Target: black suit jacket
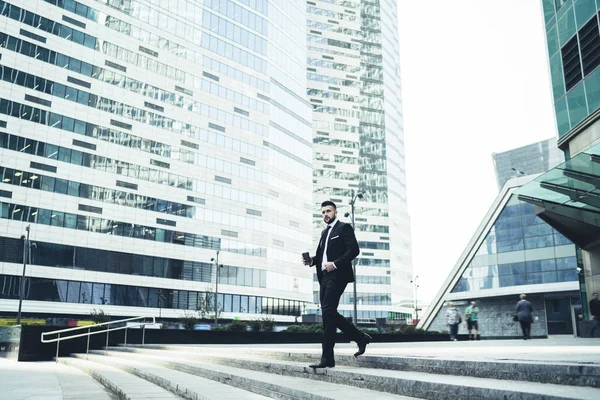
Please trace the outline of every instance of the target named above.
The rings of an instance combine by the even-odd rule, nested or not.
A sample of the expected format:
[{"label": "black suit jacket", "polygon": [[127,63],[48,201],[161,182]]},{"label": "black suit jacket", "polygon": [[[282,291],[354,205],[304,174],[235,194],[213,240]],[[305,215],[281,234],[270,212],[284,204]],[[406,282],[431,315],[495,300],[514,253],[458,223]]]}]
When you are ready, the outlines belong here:
[{"label": "black suit jacket", "polygon": [[[360,253],[359,246],[351,225],[338,220],[338,222],[331,228],[332,230],[329,236],[329,241],[327,247],[327,260],[334,263],[337,269],[334,273],[339,274],[345,282],[353,282],[355,279],[352,266],[352,262]],[[320,283],[323,278],[323,273],[321,269],[326,237],[326,228],[321,234],[320,241],[313,262],[317,269],[317,275]]]}]

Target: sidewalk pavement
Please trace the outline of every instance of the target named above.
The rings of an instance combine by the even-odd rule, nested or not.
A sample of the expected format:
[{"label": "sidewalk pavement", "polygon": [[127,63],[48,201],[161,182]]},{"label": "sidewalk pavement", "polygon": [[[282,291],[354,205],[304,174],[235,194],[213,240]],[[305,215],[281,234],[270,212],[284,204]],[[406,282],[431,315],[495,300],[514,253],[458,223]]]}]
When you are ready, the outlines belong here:
[{"label": "sidewalk pavement", "polygon": [[[446,342],[371,343],[364,355],[432,358],[466,360],[515,361],[564,362],[589,365],[600,364],[600,339],[594,338],[575,338],[571,336],[552,336],[547,339],[521,340],[491,340]],[[252,345],[253,349],[264,351],[312,352],[321,354],[321,344],[265,344],[263,345]],[[356,351],[356,345],[352,343],[342,343],[335,346],[336,354],[350,355]],[[226,345],[230,349],[238,346],[245,347],[248,345]],[[218,345],[205,345],[209,347],[223,347]]]},{"label": "sidewalk pavement", "polygon": [[90,377],[79,370],[51,362],[18,362],[0,358],[0,391],[2,400],[108,400],[113,399],[104,389]]}]

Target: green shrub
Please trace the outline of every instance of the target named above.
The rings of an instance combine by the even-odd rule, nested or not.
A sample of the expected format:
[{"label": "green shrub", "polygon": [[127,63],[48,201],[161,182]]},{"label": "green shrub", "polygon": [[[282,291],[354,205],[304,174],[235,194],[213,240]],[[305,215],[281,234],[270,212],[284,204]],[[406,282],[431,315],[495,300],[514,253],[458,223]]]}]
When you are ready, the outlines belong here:
[{"label": "green shrub", "polygon": [[226,325],[225,330],[230,331],[241,332],[243,332],[247,331],[247,323],[243,321],[237,320],[233,320],[233,321]]},{"label": "green shrub", "polygon": [[180,314],[178,321],[183,324],[185,329],[188,330],[193,330],[194,326],[195,325],[199,323],[200,319],[198,312],[194,311],[187,311],[187,310]]},{"label": "green shrub", "polygon": [[272,318],[268,318],[266,317],[259,320],[260,324],[260,330],[266,332],[273,332],[275,327],[275,320]]},{"label": "green shrub", "polygon": [[110,315],[103,310],[101,309],[95,309],[95,308],[91,311],[90,316],[90,320],[91,320],[96,324],[109,322],[111,319]]},{"label": "green shrub", "polygon": [[402,331],[403,334],[412,334],[416,333],[416,327],[413,325],[406,325]]},{"label": "green shrub", "polygon": [[253,332],[257,332],[261,331],[261,329],[262,325],[260,320],[251,320],[249,324],[250,328]]},{"label": "green shrub", "polygon": [[227,331],[228,329],[228,327],[226,326],[214,326],[210,329],[213,331]]},{"label": "green shrub", "polygon": [[301,325],[291,325],[293,326],[289,326],[284,332],[295,333],[306,332],[307,330]]},{"label": "green shrub", "polygon": [[378,329],[372,328],[360,328],[359,330],[364,333],[371,335],[375,334],[376,335],[380,334],[380,332]]},{"label": "green shrub", "polygon": [[286,332],[297,333],[323,333],[323,325],[321,324],[312,324],[310,325],[293,325],[289,327],[284,331]]}]

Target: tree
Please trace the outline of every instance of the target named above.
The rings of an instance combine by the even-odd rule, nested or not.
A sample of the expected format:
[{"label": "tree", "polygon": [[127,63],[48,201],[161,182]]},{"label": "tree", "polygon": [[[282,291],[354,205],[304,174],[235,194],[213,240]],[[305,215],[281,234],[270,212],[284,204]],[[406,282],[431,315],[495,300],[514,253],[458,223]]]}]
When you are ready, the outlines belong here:
[{"label": "tree", "polygon": [[[184,325],[186,330],[192,330],[196,324],[200,322],[200,320],[208,318],[214,318],[214,293],[209,286],[204,296],[199,296],[197,305],[195,310],[185,310],[180,316],[179,321]],[[216,312],[220,315],[222,311],[222,307],[220,304]]]},{"label": "tree", "polygon": [[186,330],[193,330],[195,325],[200,321],[201,317],[200,318],[200,314],[198,311],[184,310],[183,314],[180,315],[179,322],[181,322],[184,326]]},{"label": "tree", "polygon": [[109,314],[104,312],[104,310],[100,309],[95,309],[95,308],[91,311],[90,315],[90,319],[96,324],[108,322],[112,319],[111,318]]},{"label": "tree", "polygon": [[[215,310],[214,303],[215,299],[214,292],[212,287],[208,287],[206,291],[204,296],[199,296],[197,308],[198,313],[200,314],[201,318],[215,318]],[[217,319],[222,312],[222,304],[219,304],[217,308]]]}]

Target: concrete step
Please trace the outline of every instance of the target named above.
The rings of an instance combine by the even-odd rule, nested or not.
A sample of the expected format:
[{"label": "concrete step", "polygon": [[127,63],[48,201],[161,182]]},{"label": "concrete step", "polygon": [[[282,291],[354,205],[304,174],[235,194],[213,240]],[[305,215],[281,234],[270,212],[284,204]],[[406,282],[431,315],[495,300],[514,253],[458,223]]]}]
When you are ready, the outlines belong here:
[{"label": "concrete step", "polygon": [[[312,380],[310,386],[319,381],[358,387],[378,392],[375,398],[379,398],[384,392],[405,396],[436,400],[489,399],[542,399],[547,400],[570,399],[600,399],[600,389],[595,388],[570,386],[463,376],[458,376],[351,366],[340,366],[335,368],[319,369],[309,368],[306,363],[268,360],[246,355],[229,354],[221,356],[213,352],[188,351],[160,350],[137,348],[120,348],[121,351],[148,356],[148,362],[159,362],[168,367],[203,376],[213,373],[205,370],[221,371],[217,367],[228,367],[247,373],[251,371],[268,373],[289,377],[308,378]],[[208,362],[214,366],[207,366]]]},{"label": "concrete step", "polygon": [[[455,358],[366,355],[355,357],[351,355],[337,354],[335,360],[337,365],[404,371],[424,372],[426,373],[521,381],[600,388],[600,366],[587,363],[502,360],[490,360]],[[265,349],[229,348],[188,346],[147,345],[144,348],[192,352],[199,352],[203,354],[234,354],[234,356],[249,356],[255,358],[299,362],[311,364],[321,356],[319,352],[269,350]]]},{"label": "concrete step", "polygon": [[60,358],[58,362],[69,366],[77,368],[85,372],[111,391],[117,395],[117,398],[130,400],[161,399],[170,400],[179,399],[181,398],[152,383],[116,368],[107,365],[81,359],[77,358]]},{"label": "concrete step", "polygon": [[[581,363],[516,361],[512,360],[493,361],[487,360],[450,359],[394,356],[367,356],[356,357],[349,355],[337,355],[336,364],[349,366],[429,373],[462,376],[523,381],[600,388],[600,366]],[[311,363],[321,355],[316,353],[264,351],[252,351],[245,354],[265,359]]]},{"label": "concrete step", "polygon": [[[146,380],[169,391],[170,392],[188,400],[214,400],[231,399],[262,400],[272,398],[249,392],[229,385],[163,367],[127,357],[126,358],[116,357],[107,357],[106,353],[93,351],[87,357],[84,353],[71,355],[79,359],[87,359],[95,363],[104,364],[109,365]],[[119,355],[124,356],[121,352]]]},{"label": "concrete step", "polygon": [[[136,362],[140,365],[160,366],[200,377],[227,384],[252,393],[260,393],[272,398],[280,399],[299,400],[363,400],[367,398],[382,400],[415,400],[415,398],[345,385],[336,383],[316,381],[309,382],[301,377],[293,377],[273,374],[267,371],[258,371],[208,363],[190,360],[179,360],[179,353],[172,357],[168,354],[143,354],[119,351],[94,351],[90,353],[94,356],[102,356],[105,362],[110,364]],[[221,397],[221,399],[235,397]],[[247,399],[243,396],[238,398]]]},{"label": "concrete step", "polygon": [[101,385],[92,378],[83,372],[64,365],[51,362],[19,362],[7,360],[0,358],[0,398],[8,400],[29,400],[34,399],[57,400],[113,400],[117,398],[114,394],[110,393]]}]

